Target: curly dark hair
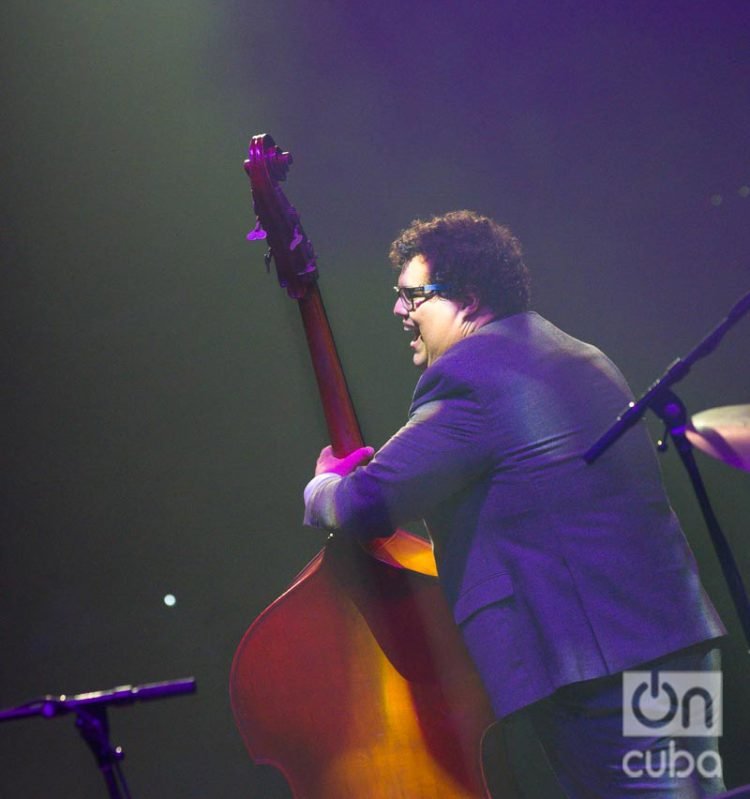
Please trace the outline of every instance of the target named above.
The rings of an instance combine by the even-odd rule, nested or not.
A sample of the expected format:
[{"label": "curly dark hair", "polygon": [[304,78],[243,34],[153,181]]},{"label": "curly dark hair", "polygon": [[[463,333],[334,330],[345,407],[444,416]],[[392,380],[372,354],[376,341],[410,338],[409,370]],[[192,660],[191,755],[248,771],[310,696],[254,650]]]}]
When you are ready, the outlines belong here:
[{"label": "curly dark hair", "polygon": [[459,210],[425,220],[414,220],[390,246],[390,261],[398,270],[419,254],[430,264],[432,281],[449,284],[450,289],[443,293],[452,299],[467,300],[474,295],[483,307],[489,308],[500,318],[527,310],[530,303],[530,277],[522,257],[521,244],[508,227],[501,225],[489,218],[468,210]]}]

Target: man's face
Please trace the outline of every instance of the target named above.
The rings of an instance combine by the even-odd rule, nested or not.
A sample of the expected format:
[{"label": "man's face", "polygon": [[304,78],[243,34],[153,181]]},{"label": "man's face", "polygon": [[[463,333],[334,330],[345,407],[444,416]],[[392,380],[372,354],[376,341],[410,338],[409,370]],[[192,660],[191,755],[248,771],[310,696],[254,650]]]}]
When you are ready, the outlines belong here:
[{"label": "man's face", "polygon": [[[466,335],[466,312],[460,303],[434,294],[430,299],[415,298],[416,309],[412,311],[399,295],[392,312],[402,320],[404,329],[413,336],[410,345],[413,352],[413,362],[415,366],[422,368],[429,366],[454,344]],[[413,287],[432,284],[429,264],[422,255],[418,255],[404,265],[399,276],[398,287]]]}]

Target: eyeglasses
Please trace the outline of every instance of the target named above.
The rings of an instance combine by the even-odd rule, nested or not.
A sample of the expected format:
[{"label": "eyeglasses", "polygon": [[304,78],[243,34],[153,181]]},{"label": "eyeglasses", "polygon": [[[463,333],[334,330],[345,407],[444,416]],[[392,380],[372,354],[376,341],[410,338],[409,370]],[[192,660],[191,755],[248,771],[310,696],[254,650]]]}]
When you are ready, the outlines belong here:
[{"label": "eyeglasses", "polygon": [[426,285],[411,287],[405,287],[393,286],[394,290],[402,301],[410,313],[423,303],[416,304],[415,300],[420,297],[423,302],[434,296],[440,292],[449,291],[449,284],[428,284]]}]

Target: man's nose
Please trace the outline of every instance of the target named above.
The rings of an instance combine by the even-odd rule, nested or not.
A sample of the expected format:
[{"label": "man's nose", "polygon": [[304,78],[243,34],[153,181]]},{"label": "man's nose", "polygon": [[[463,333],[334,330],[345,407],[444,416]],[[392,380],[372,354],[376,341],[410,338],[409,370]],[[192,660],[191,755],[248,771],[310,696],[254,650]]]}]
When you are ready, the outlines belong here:
[{"label": "man's nose", "polygon": [[407,307],[405,302],[401,296],[398,296],[392,310],[393,314],[401,318],[406,319],[409,315],[410,312]]}]

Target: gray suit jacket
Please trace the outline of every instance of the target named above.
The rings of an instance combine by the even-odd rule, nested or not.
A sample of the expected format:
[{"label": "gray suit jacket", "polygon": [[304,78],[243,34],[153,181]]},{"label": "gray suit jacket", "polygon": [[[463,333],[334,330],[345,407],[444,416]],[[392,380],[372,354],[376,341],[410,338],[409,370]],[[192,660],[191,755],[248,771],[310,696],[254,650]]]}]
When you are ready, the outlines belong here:
[{"label": "gray suit jacket", "polygon": [[365,537],[423,517],[434,541],[441,583],[498,715],[504,715],[552,693],[563,684],[614,674],[725,632],[699,581],[695,560],[666,498],[655,453],[643,425],[631,430],[593,465],[586,465],[580,456],[632,398],[621,373],[599,350],[567,335],[532,311],[493,322],[456,344],[424,372],[417,385],[407,424],[378,451],[372,461],[347,477],[321,484],[308,503],[308,517],[322,525]]}]

